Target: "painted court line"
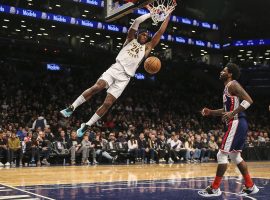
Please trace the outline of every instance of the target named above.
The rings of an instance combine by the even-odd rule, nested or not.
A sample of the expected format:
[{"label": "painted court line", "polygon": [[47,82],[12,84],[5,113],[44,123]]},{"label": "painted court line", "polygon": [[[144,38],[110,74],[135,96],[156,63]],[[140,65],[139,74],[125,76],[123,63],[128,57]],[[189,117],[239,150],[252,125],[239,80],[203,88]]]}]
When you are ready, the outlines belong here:
[{"label": "painted court line", "polygon": [[6,187],[8,187],[12,189],[20,191],[26,193],[39,197],[44,198],[42,199],[54,200],[56,200],[48,197],[47,197],[34,193],[24,190],[11,186],[3,184],[0,184]]},{"label": "painted court line", "polygon": [[31,197],[28,195],[10,195],[8,196],[0,196],[0,200],[13,199],[24,198]]}]

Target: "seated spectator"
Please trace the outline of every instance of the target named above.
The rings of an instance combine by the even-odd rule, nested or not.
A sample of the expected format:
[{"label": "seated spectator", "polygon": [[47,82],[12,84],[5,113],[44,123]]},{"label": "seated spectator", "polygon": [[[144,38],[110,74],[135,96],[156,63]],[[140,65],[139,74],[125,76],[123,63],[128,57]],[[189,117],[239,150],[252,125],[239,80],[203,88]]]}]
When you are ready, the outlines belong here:
[{"label": "seated spectator", "polygon": [[194,158],[196,162],[200,162],[201,160],[201,151],[202,147],[201,136],[199,135],[196,136],[196,141],[194,143],[194,147],[195,151],[194,154]]},{"label": "seated spectator", "polygon": [[30,135],[31,137],[30,136],[26,143],[25,155],[29,157],[30,159],[29,166],[36,166],[36,163],[38,167],[39,166],[41,165],[40,158],[39,145],[36,137],[34,135],[32,138],[32,133],[31,133],[27,135]]},{"label": "seated spectator", "polygon": [[170,146],[170,148],[172,160],[168,160],[171,162],[169,163],[178,162],[181,160],[181,158],[185,158],[183,159],[186,160],[186,152],[187,152],[183,145],[181,140],[179,140],[177,135],[176,134],[172,134],[171,139],[169,144]]},{"label": "seated spectator", "polygon": [[12,166],[14,166],[14,161],[13,163],[14,155],[16,160],[16,161],[20,161],[15,163],[17,164],[15,165],[20,166],[22,166],[22,149],[19,138],[17,137],[15,132],[12,132],[11,136],[8,140],[8,146],[10,154],[11,167]]},{"label": "seated spectator", "polygon": [[42,159],[41,163],[48,166],[51,164],[48,161],[48,160],[50,156],[50,151],[51,151],[48,141],[45,140],[45,135],[43,131],[39,131],[37,140],[39,145],[39,152],[41,157],[43,157],[43,161]]},{"label": "seated spectator", "polygon": [[45,136],[45,140],[47,140],[51,142],[53,142],[53,141],[55,138],[54,134],[52,133],[49,125],[46,125],[44,130]]},{"label": "seated spectator", "polygon": [[82,153],[82,160],[81,164],[83,165],[87,165],[91,162],[89,162],[89,157],[90,149],[92,146],[90,140],[89,142],[89,137],[87,132],[83,135],[83,139],[80,144],[80,147],[77,152],[80,153]]},{"label": "seated spectator", "polygon": [[201,143],[202,144],[201,153],[201,162],[208,162],[209,156],[209,145],[207,139],[207,134],[204,134],[203,137],[203,139]]},{"label": "seated spectator", "polygon": [[112,163],[113,162],[118,158],[118,152],[119,154],[116,143],[115,133],[110,133],[109,136],[109,141],[106,145],[105,147],[106,151],[110,154],[111,157],[113,157]]},{"label": "seated spectator", "polygon": [[[0,131],[0,156],[4,158],[5,164],[6,167],[10,167],[10,157],[8,147],[8,142],[6,138],[4,136],[3,131]],[[0,160],[0,167],[3,167],[4,166],[2,162],[4,162]]]},{"label": "seated spectator", "polygon": [[159,139],[157,141],[158,146],[158,150],[159,162],[164,162],[168,163],[169,159],[171,159],[169,145],[168,145],[164,134],[161,134]]},{"label": "seated spectator", "polygon": [[209,158],[215,159],[216,162],[217,159],[217,155],[219,147],[218,146],[216,142],[215,143],[215,139],[214,136],[210,136],[210,140],[208,144],[209,146]]},{"label": "seated spectator", "polygon": [[157,164],[159,160],[158,155],[158,147],[157,140],[155,136],[156,135],[150,134],[149,133],[150,137],[148,140],[149,149],[150,157],[150,164],[156,163],[157,161]]},{"label": "seated spectator", "polygon": [[186,141],[184,146],[186,150],[186,160],[189,164],[189,162],[194,162],[194,151],[195,153],[194,144],[194,136],[190,136],[192,137],[189,137],[187,141]]},{"label": "seated spectator", "polygon": [[131,135],[130,140],[128,140],[128,151],[130,154],[131,161],[135,163],[136,160],[137,162],[138,154],[138,144],[137,140],[136,140],[134,135]]},{"label": "seated spectator", "polygon": [[145,160],[147,152],[148,154],[149,152],[148,144],[144,136],[144,133],[140,133],[138,141],[138,152],[139,156],[143,163],[144,163],[148,162]]},{"label": "seated spectator", "polygon": [[71,165],[75,165],[76,163],[76,153],[80,153],[78,151],[81,146],[80,141],[77,137],[77,134],[75,130],[74,129],[71,133],[71,137],[68,141],[67,144],[67,148],[69,149],[71,156]]},{"label": "seated spectator", "polygon": [[102,139],[100,134],[96,134],[96,137],[94,141],[93,142],[93,146],[95,150],[94,153],[94,157],[98,156],[98,162],[100,162],[102,158],[103,157],[107,158],[111,163],[113,161],[113,157],[106,151],[103,140]]}]

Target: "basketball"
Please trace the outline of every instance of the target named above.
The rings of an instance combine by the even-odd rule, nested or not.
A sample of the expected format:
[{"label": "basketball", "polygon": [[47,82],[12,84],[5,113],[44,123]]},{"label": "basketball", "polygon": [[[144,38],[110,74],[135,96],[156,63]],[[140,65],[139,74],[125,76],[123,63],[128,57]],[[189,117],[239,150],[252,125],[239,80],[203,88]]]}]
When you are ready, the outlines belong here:
[{"label": "basketball", "polygon": [[149,57],[145,60],[144,65],[145,70],[150,74],[154,74],[158,72],[160,70],[161,66],[161,60],[160,62],[159,58],[152,56],[150,57]]}]

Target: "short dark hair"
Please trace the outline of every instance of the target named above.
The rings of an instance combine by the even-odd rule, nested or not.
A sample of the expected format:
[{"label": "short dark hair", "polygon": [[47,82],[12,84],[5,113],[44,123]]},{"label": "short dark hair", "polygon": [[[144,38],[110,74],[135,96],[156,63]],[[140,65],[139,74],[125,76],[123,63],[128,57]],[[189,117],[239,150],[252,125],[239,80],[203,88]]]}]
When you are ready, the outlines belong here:
[{"label": "short dark hair", "polygon": [[149,34],[149,31],[146,29],[139,29],[137,32],[137,36],[140,34],[145,32]]},{"label": "short dark hair", "polygon": [[233,63],[228,63],[226,66],[228,70],[228,72],[232,74],[232,78],[235,80],[237,80],[240,76],[240,70],[239,66]]}]

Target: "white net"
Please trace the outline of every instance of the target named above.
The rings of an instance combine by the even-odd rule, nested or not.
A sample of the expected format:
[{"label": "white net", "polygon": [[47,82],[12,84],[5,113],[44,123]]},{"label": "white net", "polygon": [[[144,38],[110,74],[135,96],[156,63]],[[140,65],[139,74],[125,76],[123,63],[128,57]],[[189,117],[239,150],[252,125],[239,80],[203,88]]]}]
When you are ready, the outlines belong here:
[{"label": "white net", "polygon": [[150,11],[151,17],[155,25],[156,25],[160,22],[165,20],[168,15],[175,9],[176,5],[177,5],[176,0],[156,0],[148,5],[147,4],[147,9]]}]

